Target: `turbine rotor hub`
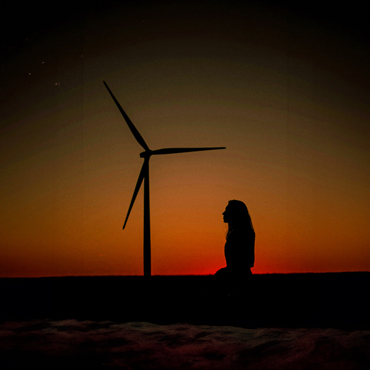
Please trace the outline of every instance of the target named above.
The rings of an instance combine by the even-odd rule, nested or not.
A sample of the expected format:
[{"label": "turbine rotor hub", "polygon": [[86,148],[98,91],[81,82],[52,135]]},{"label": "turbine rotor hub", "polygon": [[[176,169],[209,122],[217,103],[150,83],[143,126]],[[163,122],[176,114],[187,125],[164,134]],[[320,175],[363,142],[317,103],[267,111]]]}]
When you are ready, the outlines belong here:
[{"label": "turbine rotor hub", "polygon": [[150,149],[149,151],[145,151],[141,153],[140,152],[140,157],[143,158],[150,158],[151,154],[152,156],[152,152]]}]

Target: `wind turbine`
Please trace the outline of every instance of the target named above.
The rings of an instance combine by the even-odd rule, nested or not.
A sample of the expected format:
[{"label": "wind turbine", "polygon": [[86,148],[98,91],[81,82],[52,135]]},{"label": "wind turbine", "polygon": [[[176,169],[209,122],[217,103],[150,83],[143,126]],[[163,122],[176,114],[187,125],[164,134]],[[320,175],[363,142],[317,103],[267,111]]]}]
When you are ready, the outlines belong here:
[{"label": "wind turbine", "polygon": [[151,150],[146,143],[117,100],[104,80],[104,84],[126,122],[133,135],[137,141],[143,148],[144,152],[140,153],[140,157],[145,159],[139,175],[133,195],[123,227],[123,230],[126,225],[132,208],[143,181],[144,179],[144,248],[143,252],[144,256],[144,277],[151,277],[151,250],[150,227],[150,209],[149,186],[149,160],[152,155],[159,155],[211,150],[226,149],[225,147],[188,148],[168,148],[155,150]]}]

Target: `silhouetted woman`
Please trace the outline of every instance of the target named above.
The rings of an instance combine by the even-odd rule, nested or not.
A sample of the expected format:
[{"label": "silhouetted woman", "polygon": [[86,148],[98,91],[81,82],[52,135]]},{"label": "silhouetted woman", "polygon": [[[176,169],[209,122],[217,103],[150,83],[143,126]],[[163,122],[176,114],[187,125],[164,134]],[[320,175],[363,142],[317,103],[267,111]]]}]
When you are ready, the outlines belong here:
[{"label": "silhouetted woman", "polygon": [[224,223],[228,223],[228,231],[226,237],[225,251],[226,267],[218,270],[215,275],[215,279],[218,284],[229,293],[239,291],[245,287],[252,275],[251,269],[254,265],[255,253],[254,254],[255,234],[250,216],[246,206],[243,202],[236,200],[230,200],[223,214]]}]

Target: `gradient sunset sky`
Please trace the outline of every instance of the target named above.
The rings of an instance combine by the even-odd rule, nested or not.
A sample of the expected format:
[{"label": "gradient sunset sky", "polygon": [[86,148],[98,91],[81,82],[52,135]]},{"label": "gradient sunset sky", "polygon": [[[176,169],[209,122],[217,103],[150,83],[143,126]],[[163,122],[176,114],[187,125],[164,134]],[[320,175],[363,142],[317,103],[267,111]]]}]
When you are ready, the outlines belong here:
[{"label": "gradient sunset sky", "polygon": [[0,277],[84,275],[141,275],[143,270],[143,190],[139,194],[124,232],[122,227],[142,163],[140,146],[135,140],[103,84],[104,79],[151,148],[225,146],[225,150],[152,157],[150,166],[152,261],[152,274],[211,274],[225,265],[223,251],[226,229],[221,215],[229,199],[243,200],[249,208],[256,234],[256,261],[253,273],[370,271],[370,71],[369,25],[364,9],[335,2],[325,2],[225,1],[90,1],[16,1],[2,16],[0,134]]}]

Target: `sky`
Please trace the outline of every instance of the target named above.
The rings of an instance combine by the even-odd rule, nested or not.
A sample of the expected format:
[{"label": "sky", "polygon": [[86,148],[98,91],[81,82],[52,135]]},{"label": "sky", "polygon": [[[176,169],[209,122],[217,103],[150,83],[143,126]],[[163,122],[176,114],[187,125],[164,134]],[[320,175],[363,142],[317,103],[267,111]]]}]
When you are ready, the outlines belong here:
[{"label": "sky", "polygon": [[250,212],[256,234],[256,257],[254,273],[370,271],[370,190],[368,185],[370,180],[370,103],[370,51],[367,40],[368,28],[366,11],[354,3],[320,2],[218,1],[108,1],[73,1],[15,1],[2,15],[0,75],[0,204],[0,277],[26,277],[84,275],[141,275],[143,271],[143,189],[139,193],[124,232],[122,227],[142,163],[140,146],[134,138],[104,86],[106,82],[151,149],[171,147],[227,147],[223,150],[153,157],[150,164],[152,275],[210,274],[225,266],[223,251],[227,229],[221,215],[230,199],[244,200]]}]

